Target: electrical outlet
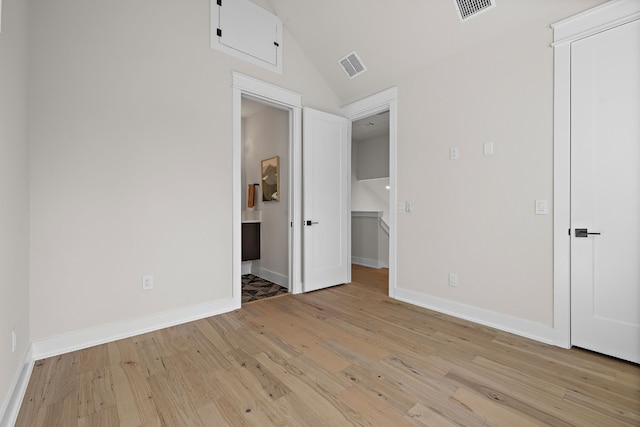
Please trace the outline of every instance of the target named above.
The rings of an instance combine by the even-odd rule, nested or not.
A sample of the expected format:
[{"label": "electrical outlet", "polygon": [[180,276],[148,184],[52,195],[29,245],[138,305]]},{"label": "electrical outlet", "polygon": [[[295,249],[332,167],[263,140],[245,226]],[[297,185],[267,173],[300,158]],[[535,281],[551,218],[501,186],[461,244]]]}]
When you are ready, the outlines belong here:
[{"label": "electrical outlet", "polygon": [[142,290],[144,291],[153,289],[154,285],[154,280],[152,275],[144,275],[142,278]]},{"label": "electrical outlet", "polygon": [[17,335],[15,329],[12,329],[11,333],[12,335],[12,352],[14,352],[16,351],[17,343]]},{"label": "electrical outlet", "polygon": [[453,287],[457,287],[459,282],[458,274],[456,273],[449,273],[449,286]]},{"label": "electrical outlet", "polygon": [[460,152],[458,147],[451,147],[450,150],[450,160],[459,160]]}]

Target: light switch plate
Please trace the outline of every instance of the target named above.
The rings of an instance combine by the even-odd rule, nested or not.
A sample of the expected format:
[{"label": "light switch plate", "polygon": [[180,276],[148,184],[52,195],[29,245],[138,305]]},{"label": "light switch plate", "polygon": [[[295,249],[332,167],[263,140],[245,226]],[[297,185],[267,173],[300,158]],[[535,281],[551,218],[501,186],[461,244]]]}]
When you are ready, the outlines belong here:
[{"label": "light switch plate", "polygon": [[154,279],[152,275],[144,275],[142,278],[142,289],[143,291],[152,290],[154,286]]},{"label": "light switch plate", "polygon": [[493,141],[488,141],[483,144],[483,154],[486,155],[490,155],[494,154],[494,148]]},{"label": "light switch plate", "polygon": [[538,215],[546,215],[549,213],[548,206],[548,201],[546,200],[536,200],[535,203],[535,214]]}]

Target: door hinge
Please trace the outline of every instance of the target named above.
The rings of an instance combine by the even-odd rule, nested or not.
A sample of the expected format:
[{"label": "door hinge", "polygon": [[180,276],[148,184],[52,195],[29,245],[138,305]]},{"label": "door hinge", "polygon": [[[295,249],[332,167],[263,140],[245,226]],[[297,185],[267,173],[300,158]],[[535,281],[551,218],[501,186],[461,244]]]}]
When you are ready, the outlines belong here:
[{"label": "door hinge", "polygon": [[222,0],[217,0],[217,4],[218,6],[222,6]]},{"label": "door hinge", "polygon": [[274,45],[277,47],[281,46],[279,44],[279,43],[274,41]]},{"label": "door hinge", "polygon": [[568,235],[571,236],[571,229],[568,229]]},{"label": "door hinge", "polygon": [[218,28],[216,31],[218,37],[222,37],[222,30]]}]

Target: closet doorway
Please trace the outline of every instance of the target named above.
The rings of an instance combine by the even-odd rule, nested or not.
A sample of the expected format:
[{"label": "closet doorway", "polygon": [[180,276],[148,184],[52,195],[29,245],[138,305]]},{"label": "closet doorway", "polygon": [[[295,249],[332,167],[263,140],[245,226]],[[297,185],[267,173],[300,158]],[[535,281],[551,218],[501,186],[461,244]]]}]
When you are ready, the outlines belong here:
[{"label": "closet doorway", "polygon": [[364,273],[370,268],[368,275],[376,278],[376,283],[388,287],[390,216],[390,131],[389,109],[352,122],[351,141],[351,185],[352,263],[355,269]]}]

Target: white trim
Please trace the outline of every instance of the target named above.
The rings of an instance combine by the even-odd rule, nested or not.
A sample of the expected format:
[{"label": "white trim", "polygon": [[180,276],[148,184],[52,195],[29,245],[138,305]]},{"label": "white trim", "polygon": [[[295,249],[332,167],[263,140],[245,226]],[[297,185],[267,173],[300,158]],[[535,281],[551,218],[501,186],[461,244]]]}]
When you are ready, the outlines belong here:
[{"label": "white trim", "polygon": [[252,261],[242,261],[241,274],[244,275],[248,274],[252,274],[252,268],[253,270],[252,263],[253,265]]},{"label": "white trim", "polygon": [[382,229],[386,234],[388,237],[389,235],[390,229],[388,225],[384,220],[383,217],[380,217],[379,220],[379,224]]},{"label": "white trim", "polygon": [[476,323],[545,343],[550,344],[555,344],[554,331],[552,327],[499,313],[431,296],[404,289],[396,289],[396,299],[415,305]]},{"label": "white trim", "polygon": [[392,102],[397,100],[397,88],[393,87],[380,92],[358,101],[356,101],[341,108],[341,111],[344,116],[353,121],[389,110],[389,104]]},{"label": "white trim", "polygon": [[290,165],[291,177],[289,196],[289,221],[293,225],[290,229],[289,250],[289,284],[288,288],[291,293],[297,294],[302,292],[302,207],[302,108],[300,106],[290,109]]},{"label": "white trim", "polygon": [[343,115],[352,121],[389,110],[389,152],[390,156],[389,173],[389,226],[390,230],[389,235],[389,296],[395,299],[397,282],[397,213],[396,209],[397,197],[397,148],[398,144],[397,125],[398,109],[397,92],[397,88],[393,87],[368,97],[345,106],[341,110]]},{"label": "white trim", "polygon": [[383,214],[383,212],[379,211],[352,211],[351,214],[352,217],[365,217],[378,218],[382,218]]},{"label": "white trim", "polygon": [[570,131],[571,111],[571,42],[640,18],[640,2],[636,0],[614,0],[552,25],[554,33],[554,204],[554,344],[568,349],[571,345],[571,328],[570,309],[571,293],[570,270],[570,238],[568,233],[570,228],[570,159],[571,135]]},{"label": "white trim", "polygon": [[271,105],[275,105],[289,110],[290,132],[290,166],[291,175],[289,193],[289,220],[294,226],[290,227],[289,244],[289,291],[295,294],[302,292],[301,269],[302,222],[301,217],[302,148],[302,117],[301,102],[303,97],[299,94],[233,71],[233,117],[232,140],[233,147],[232,170],[233,181],[232,188],[232,207],[233,247],[232,252],[233,300],[241,307],[241,262],[241,221],[242,203],[241,196],[242,126],[241,107],[243,95],[247,95],[261,100]]},{"label": "white trim", "polygon": [[258,266],[254,265],[252,269],[252,274],[284,287],[288,289],[289,287],[289,278],[285,275],[262,268]]},{"label": "white trim", "polygon": [[640,15],[639,5],[637,0],[613,0],[581,13],[553,24],[551,26],[554,32],[554,39],[552,46],[556,46],[569,43],[624,24],[639,19]]},{"label": "white trim", "polygon": [[232,72],[233,87],[240,90],[245,94],[253,96],[273,104],[277,104],[287,108],[301,108],[301,95],[297,93],[280,87],[237,72]]},{"label": "white trim", "polygon": [[241,308],[233,299],[224,299],[196,305],[189,307],[151,315],[146,317],[119,322],[79,331],[31,343],[34,360],[50,357],[118,340],[209,317],[232,311]]},{"label": "white trim", "polygon": [[362,265],[363,266],[378,269],[386,267],[385,263],[381,260],[377,260],[352,256],[351,259],[352,264]]},{"label": "white trim", "polygon": [[0,409],[0,426],[13,426],[17,419],[19,412],[33,369],[35,360],[32,355],[32,347],[25,351],[21,368],[17,373],[9,389],[10,391],[3,405]]}]

